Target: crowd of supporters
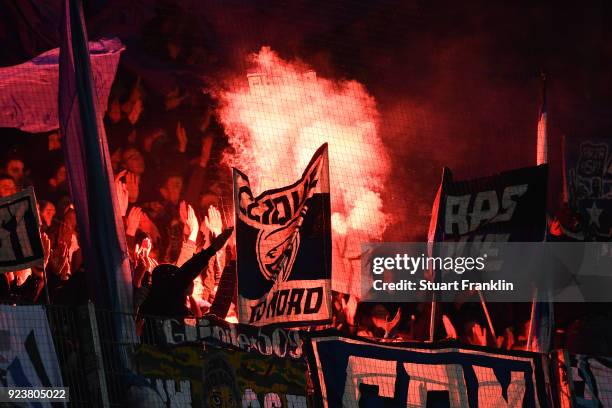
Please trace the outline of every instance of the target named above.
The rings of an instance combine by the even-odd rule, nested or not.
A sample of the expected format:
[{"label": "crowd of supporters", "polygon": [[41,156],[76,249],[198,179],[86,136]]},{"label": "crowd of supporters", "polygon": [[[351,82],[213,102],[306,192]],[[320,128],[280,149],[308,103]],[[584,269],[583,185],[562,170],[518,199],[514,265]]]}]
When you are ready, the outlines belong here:
[{"label": "crowd of supporters", "polygon": [[[135,316],[199,317],[214,310],[222,275],[234,277],[221,314],[230,321],[237,321],[235,307],[235,243],[231,235],[232,210],[230,171],[223,163],[223,153],[228,146],[223,130],[214,117],[215,101],[199,87],[182,86],[179,81],[166,89],[168,84],[160,84],[160,89],[154,89],[133,72],[120,65],[109,100],[104,122],[111,156],[120,211],[123,215],[133,280]],[[0,301],[6,303],[50,303],[60,305],[78,305],[87,302],[86,267],[80,251],[75,209],[71,203],[60,135],[56,131],[43,135],[26,135],[3,129],[4,155],[0,170],[0,197],[6,197],[30,185],[34,186],[38,202],[45,257],[44,268],[36,267],[0,275]],[[427,304],[392,304],[361,303],[353,296],[333,293],[333,326],[347,333],[382,339],[420,340],[428,338],[430,309]],[[524,349],[527,341],[530,305],[490,305],[498,331],[493,337],[478,302],[445,306],[439,316],[439,336],[465,343],[512,349]],[[148,51],[166,62],[178,65],[215,65],[215,55],[203,46],[187,47],[181,36],[186,29],[183,18],[154,21],[144,29],[162,29],[148,40],[149,34],[143,34]],[[585,239],[576,220],[564,212],[551,226],[551,236]],[[584,330],[584,326],[572,326],[572,314],[567,312],[565,324],[558,325],[568,332]]]},{"label": "crowd of supporters", "polygon": [[[224,135],[211,122],[210,108],[204,108],[198,128],[189,133],[172,111],[184,103],[179,102],[166,112],[162,107],[157,111],[158,119],[165,111],[174,131],[171,137],[160,127],[139,127],[144,111],[150,107],[142,101],[144,93],[137,80],[126,96],[113,95],[106,118],[119,207],[123,217],[131,265],[134,290],[134,313],[139,316],[198,317],[210,312],[223,274],[231,278],[228,307],[212,311],[236,323],[235,300],[235,243],[231,236],[231,209],[227,178],[223,177],[220,151],[213,153],[215,144],[223,145]],[[44,271],[37,267],[0,275],[0,300],[11,303],[50,303],[62,305],[78,305],[88,301],[84,264],[80,251],[75,211],[71,203],[58,133],[45,135],[44,152],[36,148],[35,160],[27,160],[23,151],[12,148],[4,162],[0,183],[0,196],[8,196],[29,185],[34,185],[38,199],[42,238],[46,255]],[[428,338],[429,304],[397,304],[361,303],[353,296],[334,292],[332,326],[353,335],[390,340],[420,340]],[[499,327],[503,330],[494,337],[488,327],[479,303],[444,305],[440,317],[439,336],[464,343],[523,350],[527,343],[529,305],[488,305]],[[559,235],[569,233],[557,218],[552,224],[551,233]]]},{"label": "crowd of supporters", "polygon": [[[231,216],[228,172],[221,171],[221,154],[224,138],[216,125],[211,123],[211,105],[205,96],[185,94],[172,90],[162,102],[153,98],[145,102],[146,92],[138,79],[133,80],[126,75],[129,85],[126,90],[121,77],[116,81],[105,118],[105,125],[111,154],[120,213],[124,216],[126,237],[133,270],[133,277],[137,306],[151,313],[175,314],[179,310],[152,304],[156,291],[147,296],[145,288],[154,288],[154,269],[170,274],[168,265],[174,265],[178,275],[200,255],[197,271],[189,273],[189,287],[183,290],[189,311],[197,316],[209,309],[226,262],[233,252],[231,246],[205,257],[200,256],[201,251],[213,244],[216,237],[226,240],[227,236],[221,234]],[[0,196],[5,197],[33,185],[38,200],[41,229],[46,255],[47,288],[45,288],[42,269],[33,268],[4,275],[0,283],[0,296],[4,301],[37,302],[50,301],[57,304],[77,304],[86,299],[85,282],[74,207],[71,203],[59,134],[55,132],[43,136],[20,134],[21,140],[9,147],[0,176]]]},{"label": "crowd of supporters", "polygon": [[[235,282],[235,243],[231,236],[232,211],[228,168],[222,164],[222,151],[225,147],[225,137],[211,116],[212,102],[200,96],[170,94],[164,101],[146,101],[147,92],[137,78],[121,94],[119,85],[113,88],[105,121],[112,159],[119,210],[123,217],[132,271],[135,314],[168,317],[198,317],[210,312],[224,271]],[[33,184],[38,199],[41,230],[46,257],[45,272],[37,267],[2,275],[0,282],[0,300],[12,303],[50,303],[62,305],[78,305],[88,301],[84,263],[80,252],[75,209],[71,204],[58,132],[45,135],[44,146],[34,146],[35,158],[16,145],[5,159],[0,180],[0,195],[7,196]],[[429,311],[426,305],[404,306],[361,303],[353,296],[334,292],[334,328],[360,336],[387,339],[419,340],[426,338]],[[441,318],[445,336],[467,343],[511,348],[525,346],[526,328],[515,334],[510,327],[496,339],[491,338],[481,319],[471,317],[482,314],[478,309],[470,310],[469,305]],[[229,321],[236,321],[235,290],[231,282],[230,307],[221,311]],[[200,114],[190,121],[187,117],[197,111],[192,103],[200,108]]]}]

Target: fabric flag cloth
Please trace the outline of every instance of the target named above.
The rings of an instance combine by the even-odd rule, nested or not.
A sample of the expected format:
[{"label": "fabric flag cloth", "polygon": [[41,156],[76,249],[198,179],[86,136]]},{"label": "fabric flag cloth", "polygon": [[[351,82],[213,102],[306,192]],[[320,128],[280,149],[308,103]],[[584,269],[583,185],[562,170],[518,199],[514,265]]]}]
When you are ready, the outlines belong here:
[{"label": "fabric flag cloth", "polygon": [[40,224],[33,187],[29,187],[13,195],[0,199],[0,218],[2,222],[2,234],[0,234],[0,273],[16,271],[28,268],[35,265],[42,266],[44,258],[44,253],[39,230]]},{"label": "fabric flag cloth", "polygon": [[[473,249],[477,250],[484,243],[499,242],[541,242],[545,240],[546,224],[546,205],[548,165],[543,165],[506,171],[492,176],[463,181],[455,181],[450,170],[445,168],[439,193],[434,204],[428,237],[430,242],[455,242],[459,244],[455,247],[463,253],[468,253]],[[436,338],[434,331],[439,323],[439,318],[436,314],[436,298],[432,302],[430,325],[430,338]],[[489,314],[484,295],[480,293],[480,299],[491,333],[495,322]],[[502,271],[510,276],[512,272],[512,260],[505,260]],[[439,281],[438,271],[433,271],[433,278]]]},{"label": "fabric flag cloth", "polygon": [[[58,113],[59,48],[55,48],[19,65],[0,68],[0,127],[15,128],[28,132],[35,133],[51,131],[59,128]],[[125,47],[118,38],[93,41],[89,43],[95,102],[100,112],[105,110],[109,94],[121,53]]]},{"label": "fabric flag cloth", "polygon": [[539,165],[548,163],[548,146],[547,123],[547,112],[546,89],[546,80],[544,76],[542,79],[542,84],[543,88],[542,93],[542,103],[538,122],[537,131],[537,157],[536,164]]},{"label": "fabric flag cloth", "polygon": [[539,354],[516,351],[488,350],[481,347],[453,347],[452,343],[432,344],[404,343],[385,343],[352,336],[343,336],[333,329],[311,333],[305,341],[304,348],[312,375],[314,406],[323,407],[539,407],[548,406],[546,373]]},{"label": "fabric flag cloth", "polygon": [[[86,266],[89,291],[97,307],[126,312],[132,312],[132,285],[130,268],[127,255],[124,229],[121,216],[116,210],[118,206],[109,153],[102,118],[104,112],[95,103],[99,96],[93,82],[87,38],[80,0],[65,0],[60,51],[59,98],[60,128],[71,195],[75,205],[78,223],[80,245],[82,249]],[[113,79],[117,66],[109,63],[106,75]],[[131,331],[130,327],[121,327],[116,335],[119,339]]]},{"label": "fabric flag cloth", "polygon": [[528,343],[527,348],[531,351],[546,353],[550,351],[554,334],[554,309],[553,294],[551,284],[544,287],[536,287],[534,290],[528,335]]},{"label": "fabric flag cloth", "polygon": [[532,306],[532,314],[528,337],[529,339],[528,350],[537,352],[546,353],[550,351],[552,345],[552,341],[554,333],[554,303],[552,300],[553,294],[551,288],[539,288],[534,293],[534,298]]},{"label": "fabric flag cloth", "polygon": [[462,181],[454,180],[451,171],[446,168],[437,211],[437,222],[431,224],[430,237],[437,242],[471,242],[476,241],[517,242],[541,242],[545,239],[546,225],[546,206],[548,165],[542,165],[505,171],[491,176]]},{"label": "fabric flag cloth", "polygon": [[[551,301],[552,295],[550,288],[536,288],[534,291],[534,297],[532,303],[532,310],[528,338],[528,349],[541,352],[548,352],[552,341],[554,322],[554,303]],[[542,102],[537,129],[537,165],[548,164],[548,149],[547,116],[546,81],[546,77],[542,74]]]},{"label": "fabric flag cloth", "polygon": [[[0,373],[2,373],[2,387],[22,387],[26,388],[41,387],[53,387],[57,388],[64,387],[60,366],[54,346],[54,341],[45,309],[43,305],[20,306],[0,305],[0,361]],[[66,403],[42,401],[28,403],[22,404],[0,404],[2,406],[13,406],[50,407],[54,408],[64,407]]]},{"label": "fabric flag cloth", "polygon": [[286,326],[298,326],[329,322],[331,318],[331,228],[328,151],[326,143],[317,150],[300,179],[291,185],[266,191],[254,198],[248,177],[234,168],[234,204],[236,215],[237,270],[238,284],[238,313],[240,322],[260,326],[275,324]]},{"label": "fabric flag cloth", "polygon": [[562,189],[562,198],[565,205],[569,205],[569,192],[567,168],[566,151],[567,146],[566,145],[566,136],[562,135],[561,143],[562,157],[562,178],[563,182]]},{"label": "fabric flag cloth", "polygon": [[[442,240],[442,232],[438,227],[438,223],[440,220],[440,203],[445,183],[451,179],[451,172],[447,167],[443,168],[442,180],[435,197],[432,209],[428,234],[428,256],[433,256],[434,243]],[[430,306],[429,339],[432,343],[435,339],[435,333],[438,319],[437,300],[437,293],[432,291],[432,298]],[[436,276],[435,270],[432,267],[428,272],[428,277],[431,281],[435,282],[439,281],[439,276]]]},{"label": "fabric flag cloth", "polygon": [[583,222],[583,231],[587,240],[612,241],[612,139],[595,135],[589,136],[568,137],[564,156],[566,184],[570,206],[581,215]]}]

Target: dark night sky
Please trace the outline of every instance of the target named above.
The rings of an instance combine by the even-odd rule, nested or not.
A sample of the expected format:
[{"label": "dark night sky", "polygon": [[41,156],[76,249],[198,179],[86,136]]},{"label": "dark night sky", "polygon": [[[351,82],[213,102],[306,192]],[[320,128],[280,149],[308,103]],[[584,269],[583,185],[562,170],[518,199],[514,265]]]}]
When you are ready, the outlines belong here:
[{"label": "dark night sky", "polygon": [[535,138],[540,98],[540,69],[548,71],[550,158],[551,164],[550,207],[553,212],[557,208],[561,185],[560,136],[610,135],[612,101],[612,44],[610,40],[610,5],[604,2],[563,6],[556,2],[539,3],[474,1],[470,2],[441,1],[325,2],[293,2],[266,2],[267,6],[254,9],[244,6],[245,2],[233,2],[243,7],[232,7],[230,14],[215,1],[213,24],[232,49],[255,50],[262,43],[269,44],[288,58],[297,56],[314,65],[319,73],[325,76],[354,78],[364,83],[377,99],[382,116],[383,137],[392,152],[398,175],[391,199],[396,206],[408,208],[408,226],[416,222],[421,232],[428,217],[442,165],[450,166],[457,178],[475,177],[512,168],[531,165],[535,163]]},{"label": "dark night sky", "polygon": [[[612,3],[602,1],[574,2],[565,5],[561,2],[425,1],[282,1],[195,0],[179,1],[197,23],[193,25],[194,39],[204,36],[218,57],[217,65],[208,74],[215,77],[215,70],[243,70],[244,55],[268,44],[288,60],[298,57],[314,67],[321,76],[355,79],[365,84],[378,101],[381,114],[383,139],[393,153],[396,175],[388,199],[395,207],[405,209],[408,223],[423,232],[443,165],[450,167],[458,178],[467,178],[534,164],[536,127],[540,100],[539,70],[546,69],[549,80],[549,124],[551,175],[549,208],[557,209],[561,183],[560,137],[563,133],[570,137],[595,135],[610,137],[612,98]],[[155,1],[86,1],[91,38],[101,35],[116,34],[128,43],[128,52],[136,53],[138,43],[134,36],[138,23],[153,16]],[[16,10],[29,2],[14,0],[2,11],[0,37],[11,38],[10,45],[0,52],[3,66],[20,62],[35,50],[49,48],[39,37],[32,46],[25,46],[22,40],[30,36],[16,35],[17,29],[25,27]],[[56,35],[49,27],[53,17],[42,16],[37,27],[53,43]],[[160,8],[169,12],[169,5]]]}]

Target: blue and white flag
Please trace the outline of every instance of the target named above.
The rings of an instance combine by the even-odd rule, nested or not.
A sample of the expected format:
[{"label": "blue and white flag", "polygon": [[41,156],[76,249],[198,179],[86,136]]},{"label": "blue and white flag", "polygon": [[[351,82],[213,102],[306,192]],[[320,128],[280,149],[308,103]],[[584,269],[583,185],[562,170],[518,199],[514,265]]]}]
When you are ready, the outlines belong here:
[{"label": "blue and white flag", "polygon": [[274,324],[285,326],[300,326],[328,322],[331,317],[331,226],[328,153],[325,143],[315,153],[301,178],[291,185],[266,191],[257,196],[252,193],[248,177],[234,168],[234,204],[236,215],[237,270],[238,282],[238,312],[240,322],[260,326]]}]

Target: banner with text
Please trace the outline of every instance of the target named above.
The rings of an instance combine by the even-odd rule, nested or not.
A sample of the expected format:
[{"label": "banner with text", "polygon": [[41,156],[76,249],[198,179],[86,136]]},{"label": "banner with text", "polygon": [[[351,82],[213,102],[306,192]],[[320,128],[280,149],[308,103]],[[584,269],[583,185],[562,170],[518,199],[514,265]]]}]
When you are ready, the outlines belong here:
[{"label": "banner with text", "polygon": [[466,407],[534,407],[547,406],[544,378],[541,355],[524,352],[493,352],[480,348],[468,348],[445,345],[389,344],[371,342],[349,337],[339,336],[333,330],[314,333],[308,344],[307,351],[314,383],[323,407],[355,407],[394,406],[421,407],[437,406]]},{"label": "banner with text", "polygon": [[236,213],[236,229],[239,318],[240,322],[258,326],[277,324],[285,326],[297,326],[329,321],[331,317],[331,226],[329,184],[329,171],[327,143],[317,150],[300,179],[292,185],[266,191],[254,198],[248,177],[234,168],[234,205]]},{"label": "banner with text", "polygon": [[581,214],[584,224],[583,226],[589,238],[595,238],[599,240],[612,240],[612,141],[608,138],[570,138],[565,151],[565,158],[567,187],[571,204]]},{"label": "banner with text", "polygon": [[18,193],[0,199],[0,273],[22,270],[35,265],[42,265],[44,256],[39,229],[39,221],[33,187],[29,187]]},{"label": "banner with text", "polygon": [[575,406],[580,407],[605,407],[612,406],[612,358],[608,357],[596,357],[584,355],[570,355],[569,361],[570,367],[570,378],[571,380]]},{"label": "banner with text", "polygon": [[[45,310],[43,306],[18,306],[0,305],[0,387],[18,387],[22,388],[43,387],[63,387],[62,377],[54,345]],[[37,406],[43,407],[63,406],[63,403],[53,402],[40,402]]]},{"label": "banner with text", "polygon": [[[498,245],[509,242],[541,242],[545,240],[547,227],[546,210],[548,165],[541,165],[502,172],[491,176],[462,181],[455,181],[449,168],[444,169],[441,183],[434,203],[428,239],[429,243],[440,242],[448,243],[442,247],[429,248],[426,255],[446,257],[487,257],[498,254]],[[502,275],[511,276],[517,269],[510,259],[505,259],[498,272]],[[485,279],[481,273],[472,271],[466,274],[469,279],[476,281]],[[440,282],[442,278],[435,267],[430,272],[429,280]],[[528,258],[535,252],[534,248],[523,255]],[[445,249],[444,253],[435,252],[434,249]]]},{"label": "banner with text", "polygon": [[258,327],[242,324],[234,324],[212,316],[206,316],[193,322],[188,321],[184,323],[182,320],[168,319],[163,321],[163,337],[167,345],[182,345],[188,343],[202,342],[207,344],[221,346],[232,346],[248,352],[256,352],[263,355],[271,355],[282,358],[287,357],[294,359],[302,358],[302,344],[301,331],[276,327]]},{"label": "banner with text", "polygon": [[473,242],[540,242],[544,240],[546,228],[546,199],[548,167],[545,165],[530,167],[503,172],[492,176],[464,181],[453,181],[451,172],[447,169],[442,183],[434,241]]},{"label": "banner with text", "polygon": [[136,353],[137,369],[138,373],[149,379],[154,389],[147,398],[151,407],[160,402],[165,406],[232,407],[256,408],[263,407],[307,408],[306,385],[306,365],[297,361],[227,349],[207,348],[205,352],[200,346],[181,346],[162,350],[151,345],[140,345]]}]

